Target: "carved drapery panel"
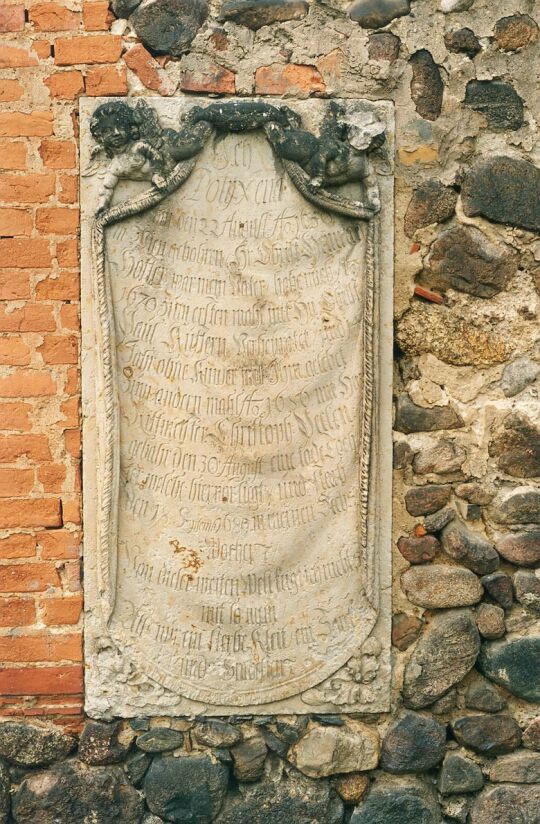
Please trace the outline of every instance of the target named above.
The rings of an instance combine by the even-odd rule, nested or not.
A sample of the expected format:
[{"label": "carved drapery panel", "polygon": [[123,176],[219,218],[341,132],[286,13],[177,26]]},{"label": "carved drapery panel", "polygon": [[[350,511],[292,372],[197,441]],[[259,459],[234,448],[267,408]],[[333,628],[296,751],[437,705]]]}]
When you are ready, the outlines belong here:
[{"label": "carved drapery panel", "polygon": [[387,609],[390,487],[385,500],[380,488],[388,479],[389,432],[390,288],[392,205],[390,105],[361,102],[270,104],[263,101],[149,101],[82,102],[83,297],[85,453],[85,549],[87,608],[87,704],[94,715],[120,714],[157,713],[295,712],[384,709],[388,703],[389,637]]}]

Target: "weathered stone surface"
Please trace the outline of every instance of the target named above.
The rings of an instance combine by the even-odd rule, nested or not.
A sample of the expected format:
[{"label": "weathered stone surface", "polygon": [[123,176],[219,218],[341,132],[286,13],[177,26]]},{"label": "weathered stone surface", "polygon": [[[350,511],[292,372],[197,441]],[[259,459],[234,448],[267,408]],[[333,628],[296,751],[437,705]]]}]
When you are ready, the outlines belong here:
[{"label": "weathered stone surface", "polygon": [[141,0],[111,0],[110,6],[116,17],[123,18],[127,18],[140,4]]},{"label": "weathered stone surface", "polygon": [[128,758],[125,765],[126,772],[130,781],[134,786],[139,787],[151,763],[151,755],[138,751],[134,751]]},{"label": "weathered stone surface", "polygon": [[502,783],[507,782],[511,783],[528,784],[540,783],[540,753],[534,752],[516,752],[511,754],[502,756],[496,759],[494,763],[489,766],[489,778],[491,782]]},{"label": "weathered stone surface", "polygon": [[540,579],[534,571],[524,570],[518,570],[513,577],[514,588],[516,599],[526,608],[540,615]]},{"label": "weathered stone surface", "polygon": [[450,406],[427,408],[416,405],[407,394],[402,394],[397,398],[395,428],[399,431],[408,434],[415,432],[453,429],[462,427],[464,423],[459,414]]},{"label": "weathered stone surface", "polygon": [[398,548],[403,557],[412,564],[422,564],[433,560],[441,548],[440,543],[434,536],[430,535],[417,537],[403,536],[398,539]]},{"label": "weathered stone surface", "polygon": [[507,707],[507,702],[502,696],[493,684],[483,678],[476,678],[469,686],[466,691],[464,699],[466,708],[473,709],[491,713],[498,712]]},{"label": "weathered stone surface", "polygon": [[262,776],[264,769],[264,764],[268,751],[266,744],[261,734],[250,738],[241,743],[234,746],[231,750],[231,754],[233,761],[233,765],[234,775],[237,780],[250,782],[258,780]]},{"label": "weathered stone surface", "polygon": [[143,819],[142,824],[163,824],[163,819],[153,814],[147,814]]},{"label": "weathered stone surface", "polygon": [[503,686],[515,695],[531,702],[540,701],[540,637],[531,637],[519,638],[509,641],[483,644],[477,667],[489,679]]},{"label": "weathered stone surface", "polygon": [[437,716],[445,716],[452,712],[457,705],[458,695],[456,688],[453,688],[444,695],[433,704],[430,708],[430,712]]},{"label": "weathered stone surface", "polygon": [[482,50],[479,40],[471,29],[466,27],[456,30],[447,32],[444,37],[445,45],[450,52],[457,53],[463,53],[472,59]]},{"label": "weathered stone surface", "polygon": [[438,533],[457,516],[454,509],[450,508],[446,508],[426,517],[424,521],[424,528],[428,534]]},{"label": "weathered stone surface", "polygon": [[78,758],[88,764],[93,765],[104,765],[117,763],[123,760],[129,748],[129,744],[120,743],[118,737],[120,730],[120,722],[110,724],[94,721],[87,721],[79,741]]},{"label": "weathered stone surface", "polygon": [[465,450],[451,440],[443,439],[435,445],[425,448],[416,453],[413,462],[413,468],[415,473],[420,475],[433,474],[451,474],[459,471],[466,457]]},{"label": "weathered stone surface", "polygon": [[540,806],[540,786],[534,786],[500,785],[495,787],[486,787],[475,801],[471,811],[470,824],[512,824],[517,824],[516,813],[519,810],[519,824],[538,824],[538,810]]},{"label": "weathered stone surface", "polygon": [[442,107],[444,87],[439,66],[435,62],[430,52],[424,48],[411,55],[410,62],[412,69],[411,96],[419,115],[428,120],[435,120],[439,117]]},{"label": "weathered stone surface", "polygon": [[437,223],[442,223],[451,218],[454,213],[457,200],[457,191],[451,187],[446,186],[434,177],[421,183],[415,190],[408,205],[404,220],[404,229],[407,236],[411,238],[418,229]]},{"label": "weathered stone surface", "polygon": [[480,535],[471,531],[459,519],[455,519],[446,526],[441,534],[441,541],[444,551],[453,558],[476,573],[481,575],[488,574],[495,571],[499,564],[499,558],[498,554],[490,542]]},{"label": "weathered stone surface", "polygon": [[138,748],[144,752],[151,753],[157,753],[171,751],[182,747],[184,738],[183,733],[174,729],[163,727],[156,727],[138,736],[136,743]]},{"label": "weathered stone surface", "polygon": [[236,23],[246,26],[251,29],[256,30],[264,26],[279,22],[300,18],[306,15],[308,8],[307,0],[227,0],[222,4],[219,20],[231,20]]},{"label": "weathered stone surface", "polygon": [[279,781],[266,780],[255,784],[241,784],[236,793],[229,793],[223,810],[216,820],[216,824],[292,824],[312,824],[317,821],[323,824],[341,824],[343,817],[343,803],[327,782],[312,780],[294,771],[288,779]]},{"label": "weathered stone surface", "polygon": [[401,44],[400,38],[389,31],[377,32],[370,35],[368,42],[368,53],[371,60],[379,61],[384,60],[389,62],[393,62],[398,58]]},{"label": "weathered stone surface", "polygon": [[510,84],[493,80],[471,80],[467,85],[464,104],[485,116],[489,128],[494,131],[513,131],[519,129],[523,123],[523,101]]},{"label": "weathered stone surface", "polygon": [[48,727],[14,721],[9,721],[0,724],[0,756],[5,758],[11,763],[25,767],[31,767],[46,766],[65,757],[75,749],[76,741],[72,736],[66,734],[59,728]]},{"label": "weathered stone surface", "polygon": [[483,638],[490,640],[501,638],[505,633],[506,629],[505,624],[504,611],[501,607],[484,603],[479,606],[477,613],[477,624],[479,631]]},{"label": "weathered stone surface", "polygon": [[511,413],[502,421],[494,425],[489,446],[489,453],[491,457],[497,458],[497,464],[502,471],[511,476],[528,478],[540,475],[540,430],[524,416],[518,413]]},{"label": "weathered stone surface", "polygon": [[532,721],[526,728],[524,731],[522,740],[523,746],[533,750],[540,751],[540,715]]},{"label": "weathered stone surface", "polygon": [[420,486],[409,489],[405,495],[405,503],[407,511],[414,516],[429,515],[439,510],[447,504],[450,498],[452,489],[450,485],[433,485]]},{"label": "weathered stone surface", "polygon": [[415,616],[404,613],[399,613],[393,616],[392,623],[392,644],[402,651],[406,650],[418,637],[423,626],[423,622]]},{"label": "weathered stone surface", "polygon": [[497,47],[505,51],[516,51],[538,41],[539,28],[535,21],[528,15],[524,14],[516,14],[499,19],[495,25],[493,38]]},{"label": "weathered stone surface", "polygon": [[494,222],[512,225],[533,231],[540,231],[540,170],[531,163],[521,159],[503,156],[497,156],[478,162],[467,172],[463,181],[461,193],[464,212],[467,216],[481,215]]},{"label": "weathered stone surface", "polygon": [[521,487],[501,496],[494,504],[490,511],[490,516],[496,523],[512,525],[529,524],[540,524],[540,490],[530,487]]},{"label": "weathered stone surface", "polygon": [[221,808],[226,793],[228,782],[228,770],[223,764],[214,762],[207,755],[192,755],[183,757],[163,756],[155,757],[144,779],[144,792],[148,806],[152,812],[176,824],[208,824],[213,821]]},{"label": "weathered stone surface", "polygon": [[208,12],[208,6],[206,0],[142,0],[130,17],[131,22],[138,36],[146,47],[159,54],[164,54],[168,53],[174,56],[179,56],[188,50],[193,39],[206,19]]},{"label": "weathered stone surface", "polygon": [[477,576],[472,572],[463,568],[439,564],[426,566],[409,568],[401,577],[401,584],[409,600],[416,605],[430,609],[442,609],[456,607],[470,606],[479,602],[483,593],[483,589]]},{"label": "weathered stone surface", "polygon": [[452,730],[457,741],[464,746],[486,755],[497,755],[511,752],[521,745],[521,730],[517,722],[511,716],[495,715],[480,715],[460,718],[452,722]]},{"label": "weathered stone surface", "polygon": [[366,799],[353,813],[350,824],[406,824],[437,824],[441,821],[439,808],[435,798],[423,784],[410,785],[382,786],[376,783]]},{"label": "weathered stone surface", "polygon": [[376,729],[360,722],[350,721],[344,727],[313,727],[293,746],[289,753],[289,759],[303,773],[312,778],[319,778],[336,774],[370,770],[377,766],[380,750],[379,739]]},{"label": "weathered stone surface", "polygon": [[540,373],[540,364],[533,361],[527,356],[522,356],[508,364],[504,369],[501,381],[501,387],[506,397],[513,397],[521,392],[529,385],[534,382]]},{"label": "weathered stone surface", "polygon": [[455,13],[465,11],[471,8],[474,4],[474,0],[441,0],[440,8],[443,13],[447,14],[451,13]]},{"label": "weathered stone surface", "polygon": [[419,277],[423,283],[439,290],[450,288],[484,298],[490,298],[505,288],[511,276],[516,272],[517,264],[515,256],[488,240],[482,232],[473,227],[456,226],[441,234],[431,247],[426,267]]},{"label": "weathered stone surface", "polygon": [[472,504],[483,506],[488,504],[494,499],[494,492],[479,483],[473,482],[465,482],[454,487],[455,494],[459,497],[463,498]]},{"label": "weathered stone surface", "polygon": [[394,442],[393,449],[393,469],[402,469],[409,465],[412,461],[414,453],[412,449],[408,443],[403,441]]},{"label": "weathered stone surface", "polygon": [[479,766],[468,758],[457,753],[448,753],[444,760],[439,778],[439,789],[441,793],[445,795],[475,792],[483,788],[484,782],[482,771]]},{"label": "weathered stone surface", "polygon": [[457,824],[466,824],[473,799],[471,795],[449,795],[441,798],[441,806],[444,816],[443,821],[447,824],[450,822],[457,822]]},{"label": "weathered stone surface", "polygon": [[350,7],[348,12],[350,17],[353,21],[358,22],[361,27],[371,29],[380,28],[386,25],[396,18],[409,14],[410,10],[410,0],[355,0]]},{"label": "weathered stone surface", "polygon": [[381,768],[387,772],[398,774],[406,773],[425,772],[439,763],[444,755],[446,744],[446,729],[444,725],[433,719],[413,712],[406,712],[391,724],[383,741],[381,753]]},{"label": "weathered stone surface", "polygon": [[68,761],[57,765],[44,772],[34,773],[24,780],[14,795],[12,805],[14,818],[17,824],[71,824],[78,822],[85,824],[139,824],[143,815],[143,800],[127,780],[119,766],[91,767],[77,761]]},{"label": "weathered stone surface", "polygon": [[514,596],[512,579],[505,573],[498,571],[481,577],[481,583],[487,594],[501,606],[505,610],[510,610],[514,602]]},{"label": "weathered stone surface", "polygon": [[7,824],[9,814],[11,806],[10,789],[11,783],[9,769],[6,763],[0,760],[0,824]]},{"label": "weathered stone surface", "polygon": [[469,611],[461,611],[456,613],[439,616],[421,638],[405,668],[403,693],[405,705],[414,709],[419,709],[430,705],[440,698],[472,669],[477,658],[480,646],[480,635]]},{"label": "weathered stone surface", "polygon": [[231,747],[240,742],[242,735],[239,729],[231,724],[217,719],[213,720],[211,719],[206,721],[197,723],[193,730],[193,736],[198,743],[211,747]]},{"label": "weathered stone surface", "polygon": [[341,799],[348,805],[360,803],[366,795],[370,785],[370,779],[365,775],[361,773],[351,773],[336,778],[334,782],[334,786]]}]

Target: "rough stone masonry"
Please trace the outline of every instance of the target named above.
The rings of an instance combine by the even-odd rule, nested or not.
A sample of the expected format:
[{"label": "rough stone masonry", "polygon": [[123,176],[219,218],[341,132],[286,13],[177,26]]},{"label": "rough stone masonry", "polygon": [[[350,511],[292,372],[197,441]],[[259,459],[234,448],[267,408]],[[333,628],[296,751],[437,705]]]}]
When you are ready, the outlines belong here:
[{"label": "rough stone masonry", "polygon": [[[538,141],[538,5],[532,0],[217,0],[133,0],[14,3],[0,4],[0,462],[0,821],[4,824],[157,824],[164,822],[279,824],[449,824],[515,824],[537,824],[540,805],[540,642],[539,638],[540,456],[538,419],[540,246],[540,181]],[[289,100],[366,98],[396,103],[395,294],[392,697],[390,713],[205,717],[147,717],[142,689],[138,716],[105,722],[83,716],[80,428],[79,400],[78,97],[190,97],[193,93],[221,98],[267,96],[281,105]],[[127,682],[131,672],[118,670],[111,651],[110,669]]]}]

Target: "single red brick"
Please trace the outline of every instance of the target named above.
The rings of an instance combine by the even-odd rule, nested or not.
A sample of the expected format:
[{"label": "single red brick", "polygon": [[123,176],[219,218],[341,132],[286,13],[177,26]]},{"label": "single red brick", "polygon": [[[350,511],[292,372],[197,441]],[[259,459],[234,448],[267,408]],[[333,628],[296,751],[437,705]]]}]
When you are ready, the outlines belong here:
[{"label": "single red brick", "polygon": [[55,187],[55,176],[51,173],[30,173],[25,175],[7,174],[0,175],[0,200],[7,202],[36,203],[44,202],[54,193]]},{"label": "single red brick", "polygon": [[27,149],[26,144],[21,141],[7,140],[0,140],[0,169],[5,170],[25,170],[27,166]]},{"label": "single red brick", "polygon": [[9,337],[0,337],[0,365],[23,366],[30,364],[31,352],[29,346],[23,338],[19,336],[10,335]]},{"label": "single red brick", "polygon": [[[50,588],[59,587],[61,583],[59,575],[54,563],[50,562],[30,562],[28,563],[5,565],[0,566],[0,591],[5,593],[26,592],[42,592]],[[0,507],[4,502],[0,500]]]},{"label": "single red brick", "polygon": [[62,696],[82,694],[83,688],[83,666],[61,666],[59,667],[39,667],[7,668],[0,672],[0,695],[58,695]]},{"label": "single red brick", "polygon": [[87,64],[116,63],[120,58],[122,51],[122,36],[106,34],[107,35],[92,35],[57,39],[55,47],[55,63],[60,66]]},{"label": "single red brick", "polygon": [[36,623],[36,612],[35,603],[32,598],[13,598],[0,598],[0,627],[6,627],[11,629],[23,626],[28,626]]},{"label": "single red brick", "polygon": [[54,364],[72,364],[78,362],[78,341],[76,336],[58,335],[46,335],[43,344],[36,349],[42,356],[45,363]]},{"label": "single red brick", "polygon": [[445,299],[441,295],[423,287],[417,285],[414,290],[415,296],[422,298],[430,302],[438,304],[443,304]]},{"label": "single red brick", "polygon": [[44,612],[44,622],[48,625],[58,626],[61,625],[73,625],[78,623],[82,610],[82,598],[79,594],[74,596],[65,596],[62,598],[54,598],[52,597],[44,599],[42,603]]},{"label": "single red brick", "polygon": [[142,44],[136,44],[127,51],[124,56],[124,60],[128,67],[135,73],[146,88],[158,92],[162,95],[167,96],[173,95],[176,91],[177,83],[168,77],[163,71],[159,62],[146,50]]},{"label": "single red brick", "polygon": [[51,96],[62,99],[74,99],[84,92],[84,81],[82,73],[76,69],[70,71],[58,72],[48,77],[44,82],[49,89]]},{"label": "single red brick", "polygon": [[0,268],[6,268],[12,266],[15,260],[18,266],[23,269],[28,268],[34,269],[45,268],[50,268],[52,261],[48,240],[39,238],[0,238]]},{"label": "single red brick", "polygon": [[71,272],[65,271],[59,273],[58,277],[49,277],[39,282],[36,286],[36,296],[38,300],[78,300],[80,293],[80,284],[79,277],[77,272]]},{"label": "single red brick", "polygon": [[19,235],[27,235],[31,234],[32,228],[32,216],[29,210],[12,208],[0,208],[0,237],[13,237]]},{"label": "single red brick", "polygon": [[29,67],[38,65],[38,57],[25,49],[13,46],[4,45],[0,45],[0,68],[18,68]]},{"label": "single red brick", "polygon": [[42,549],[42,557],[44,560],[51,559],[55,560],[70,559],[79,559],[81,551],[81,537],[80,533],[66,530],[48,530],[38,534],[37,538],[38,542]]},{"label": "single red brick", "polygon": [[68,140],[54,140],[50,139],[41,141],[39,149],[39,153],[42,159],[44,166],[51,169],[72,169],[76,167],[76,142]]},{"label": "single red brick", "polygon": [[181,73],[181,77],[180,88],[184,91],[203,93],[236,94],[236,77],[233,72],[221,66],[212,64],[199,73],[187,70]]},{"label": "single red brick", "polygon": [[66,383],[65,381],[64,392],[68,395],[73,395],[79,391],[80,387],[80,378],[79,369],[72,367],[67,370]]},{"label": "single red brick", "polygon": [[81,434],[80,429],[66,429],[64,435],[66,449],[72,457],[78,459],[81,454]]},{"label": "single red brick", "polygon": [[6,5],[2,4],[0,7],[0,32],[13,32],[22,31],[25,25],[24,4],[14,4]]},{"label": "single red brick", "polygon": [[56,248],[56,254],[59,266],[63,268],[73,268],[77,266],[79,258],[78,253],[78,240],[64,240],[57,242]]},{"label": "single red brick", "polygon": [[75,303],[71,303],[69,304],[62,304],[60,311],[60,317],[61,327],[65,329],[77,331],[80,329],[80,318],[79,305]]},{"label": "single red brick", "polygon": [[[65,495],[62,499],[63,511],[63,518],[64,524],[72,524],[76,526],[81,526],[81,516],[80,501],[79,497],[67,498]],[[70,589],[74,589],[74,585],[70,585]]]},{"label": "single red brick", "polygon": [[0,332],[34,332],[53,331],[57,328],[52,306],[40,304],[27,304],[21,308],[16,308],[12,310],[0,305]]},{"label": "single red brick", "polygon": [[47,436],[43,434],[28,434],[24,435],[0,435],[0,462],[7,463],[15,462],[19,458],[25,456],[30,460],[36,462],[44,460],[51,460],[51,456]]},{"label": "single red brick", "polygon": [[0,429],[7,430],[29,431],[32,425],[29,416],[32,410],[32,405],[22,402],[7,403],[0,403]]},{"label": "single red brick", "polygon": [[12,498],[28,496],[31,493],[34,486],[34,469],[4,468],[0,468],[0,498]]},{"label": "single red brick", "polygon": [[74,204],[78,203],[78,178],[76,175],[62,174],[59,177],[60,188],[59,197],[59,202],[66,204]]},{"label": "single red brick", "polygon": [[31,397],[50,396],[56,394],[57,388],[52,376],[49,371],[45,370],[29,369],[18,369],[8,375],[0,377],[0,397]]},{"label": "single red brick", "polygon": [[88,31],[105,31],[109,29],[111,24],[116,18],[110,10],[108,0],[98,0],[95,2],[83,2],[83,20],[84,28]]},{"label": "single red brick", "polygon": [[37,31],[58,31],[75,30],[79,28],[81,17],[79,12],[72,11],[65,6],[58,3],[50,2],[43,2],[31,6],[29,10],[29,19]]},{"label": "single red brick", "polygon": [[126,95],[128,91],[127,84],[127,73],[125,67],[121,66],[100,66],[88,71],[85,82],[87,96]]},{"label": "single red brick", "polygon": [[43,234],[50,234],[69,235],[77,233],[79,225],[79,213],[77,209],[73,209],[57,207],[40,208],[36,212],[36,227],[39,232]]},{"label": "single red brick", "polygon": [[258,68],[255,77],[255,88],[257,94],[274,94],[279,95],[288,94],[303,97],[324,92],[326,87],[320,72],[314,66],[298,64],[282,64],[276,63],[271,65]]},{"label": "single red brick", "polygon": [[[0,522],[4,528],[23,527],[58,527],[62,525],[62,512],[59,498],[52,499],[34,498],[32,499],[5,499],[0,501]],[[0,567],[0,580],[6,569]],[[9,589],[3,591],[18,591]]]},{"label": "single red brick", "polygon": [[13,102],[19,100],[24,94],[24,88],[18,80],[14,79],[0,79],[0,103]]},{"label": "single red brick", "polygon": [[0,300],[14,300],[30,298],[30,279],[28,270],[0,270]]},{"label": "single red brick", "polygon": [[63,491],[63,487],[66,477],[67,471],[65,466],[61,464],[46,464],[39,467],[37,471],[38,480],[43,486],[44,493],[59,493]]},{"label": "single red brick", "polygon": [[26,663],[39,662],[80,661],[82,656],[81,634],[48,634],[22,635],[0,638],[0,660],[7,662],[22,662]]},{"label": "single red brick", "polygon": [[45,40],[34,40],[32,47],[39,59],[42,61],[46,60],[50,58],[52,54],[52,45],[49,41]]},{"label": "single red brick", "polygon": [[15,136],[45,136],[53,134],[53,128],[54,116],[52,112],[46,111],[36,111],[31,113],[17,112],[0,112],[0,136],[6,137]]},{"label": "single red brick", "polygon": [[35,557],[36,551],[36,539],[32,534],[22,533],[15,533],[5,538],[0,539],[0,559],[7,560],[7,559],[30,558]]}]

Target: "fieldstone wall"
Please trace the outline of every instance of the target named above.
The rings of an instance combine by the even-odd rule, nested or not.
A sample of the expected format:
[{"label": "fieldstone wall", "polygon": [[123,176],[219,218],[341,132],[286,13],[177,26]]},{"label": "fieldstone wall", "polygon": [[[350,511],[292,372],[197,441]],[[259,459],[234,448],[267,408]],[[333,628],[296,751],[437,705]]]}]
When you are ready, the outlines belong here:
[{"label": "fieldstone wall", "polygon": [[[0,824],[156,824],[160,822],[240,824],[512,824],[540,823],[540,577],[540,464],[539,407],[540,174],[538,131],[538,5],[532,0],[211,0],[112,0],[112,12],[104,1],[15,2],[0,5],[0,406],[0,714]],[[388,716],[233,717],[220,720],[140,718],[103,724],[82,715],[78,392],[77,99],[80,95],[189,94],[364,97],[395,100],[397,117],[395,307],[396,334],[394,478],[393,709]]]}]

